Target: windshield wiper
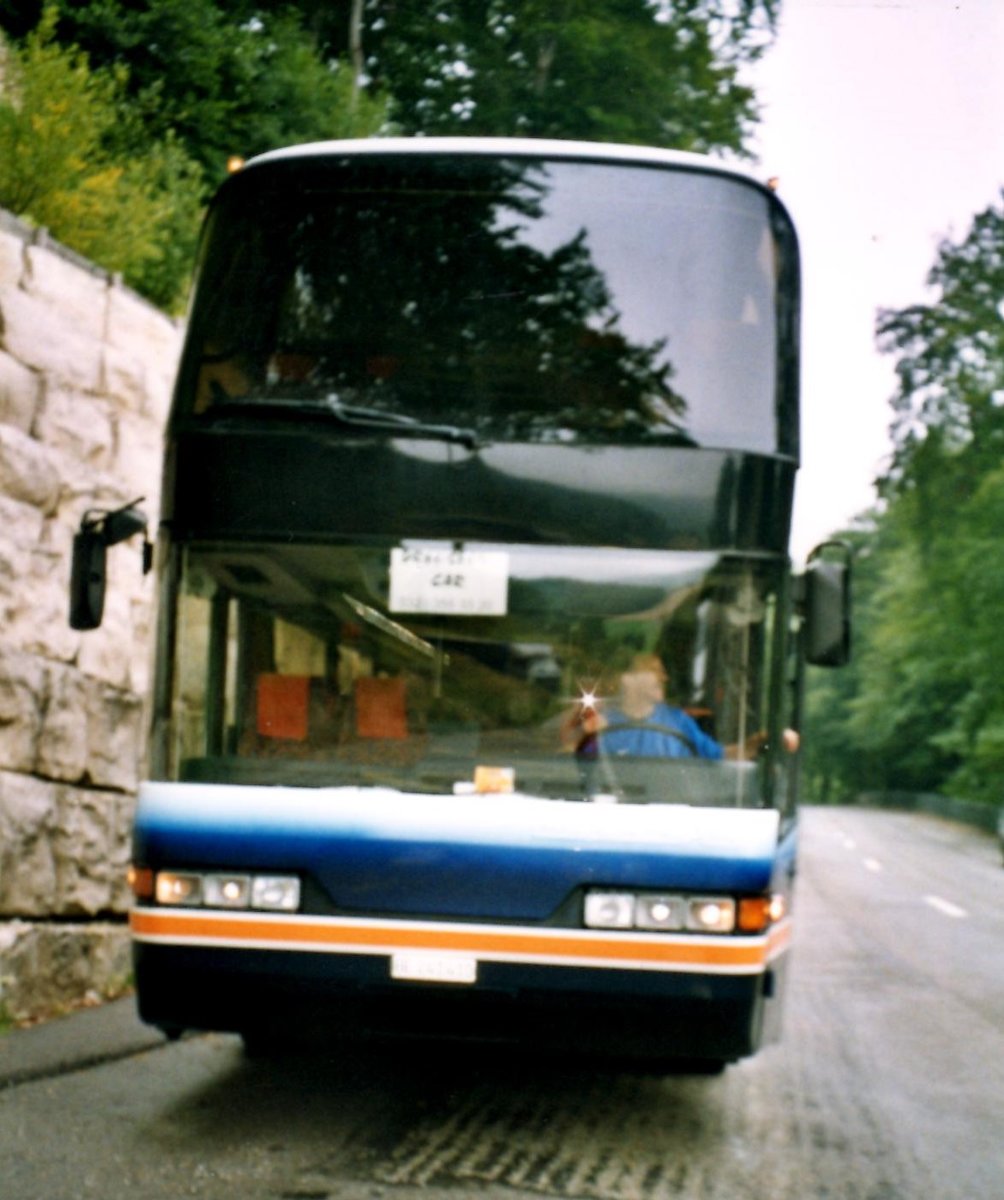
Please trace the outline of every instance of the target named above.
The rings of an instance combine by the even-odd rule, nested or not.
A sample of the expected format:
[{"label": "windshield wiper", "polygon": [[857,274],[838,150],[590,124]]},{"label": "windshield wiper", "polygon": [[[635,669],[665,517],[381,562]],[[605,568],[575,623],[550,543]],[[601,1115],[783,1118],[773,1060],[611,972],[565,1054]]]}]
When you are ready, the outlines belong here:
[{"label": "windshield wiper", "polygon": [[404,414],[394,413],[366,406],[347,404],[334,394],[330,394],[324,398],[323,405],[325,409],[347,424],[353,424],[373,428],[386,428],[398,431],[406,431],[416,436],[426,436],[459,443],[474,451],[486,443],[473,429],[457,426],[425,422]]},{"label": "windshield wiper", "polygon": [[207,413],[210,417],[232,415],[283,415],[333,418],[341,424],[353,427],[382,430],[414,437],[427,437],[463,445],[473,451],[487,444],[474,430],[462,427],[421,421],[410,416],[371,407],[347,403],[333,393],[317,399],[269,397],[258,400],[246,398],[234,399],[218,397]]}]

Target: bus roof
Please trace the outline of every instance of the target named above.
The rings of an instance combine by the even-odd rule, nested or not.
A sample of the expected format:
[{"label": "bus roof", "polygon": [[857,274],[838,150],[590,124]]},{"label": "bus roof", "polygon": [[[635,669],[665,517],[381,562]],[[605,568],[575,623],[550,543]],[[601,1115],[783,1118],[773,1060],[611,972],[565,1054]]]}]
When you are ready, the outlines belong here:
[{"label": "bus roof", "polygon": [[325,141],[295,145],[266,152],[251,159],[245,165],[244,170],[266,164],[339,156],[457,155],[526,157],[687,168],[742,180],[774,195],[774,191],[763,179],[741,165],[715,160],[702,154],[635,145],[527,138],[457,137],[397,137]]}]

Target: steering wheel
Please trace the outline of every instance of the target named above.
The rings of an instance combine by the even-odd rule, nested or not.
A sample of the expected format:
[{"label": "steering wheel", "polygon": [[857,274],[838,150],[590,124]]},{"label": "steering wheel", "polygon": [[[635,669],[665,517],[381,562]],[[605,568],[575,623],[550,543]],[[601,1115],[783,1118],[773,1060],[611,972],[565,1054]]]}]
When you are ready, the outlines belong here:
[{"label": "steering wheel", "polygon": [[[676,739],[687,751],[690,756],[696,758],[700,756],[696,746],[692,740],[678,729],[668,725],[645,721],[619,721],[605,726],[597,732],[596,737],[602,741],[605,735],[622,730],[642,730],[649,731]],[[660,755],[637,755],[633,757],[673,757]]]}]

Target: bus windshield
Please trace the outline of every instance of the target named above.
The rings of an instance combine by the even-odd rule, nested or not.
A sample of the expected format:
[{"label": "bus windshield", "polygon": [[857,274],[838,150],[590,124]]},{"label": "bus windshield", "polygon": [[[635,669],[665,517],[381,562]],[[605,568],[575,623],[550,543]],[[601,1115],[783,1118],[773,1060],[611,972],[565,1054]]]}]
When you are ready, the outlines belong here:
[{"label": "bus windshield", "polygon": [[341,411],[427,425],[462,424],[484,441],[681,444],[792,453],[792,413],[784,411],[792,386],[795,330],[791,294],[795,244],[788,223],[764,192],[732,177],[635,165],[457,155],[387,156],[371,154],[255,168],[229,182],[212,216],[179,390],[178,413],[214,416],[238,406],[315,402]]},{"label": "bus windshield", "polygon": [[755,760],[778,716],[769,705],[782,564],[707,552],[673,552],[426,541],[309,544],[236,542],[195,544],[178,549],[172,701],[161,720],[162,774],[168,779],[333,787],[382,786],[418,794],[514,793],[558,800],[603,799],[621,802],[756,805],[766,802]]}]

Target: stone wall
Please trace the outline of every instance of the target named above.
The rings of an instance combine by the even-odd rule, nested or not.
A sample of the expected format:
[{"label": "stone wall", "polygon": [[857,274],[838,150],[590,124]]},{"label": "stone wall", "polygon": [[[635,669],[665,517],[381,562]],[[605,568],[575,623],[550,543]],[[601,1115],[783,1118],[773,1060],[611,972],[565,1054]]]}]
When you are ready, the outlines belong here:
[{"label": "stone wall", "polygon": [[7,214],[0,212],[0,1016],[24,1016],[120,986],[129,971],[126,928],[128,831],[141,764],[151,636],[153,576],[142,577],[138,540],[110,548],[105,620],[100,630],[78,634],[67,625],[71,538],[87,508],[115,508],[142,496],[153,526],[159,507],[161,437],[180,343],[180,327],[116,280]]}]

